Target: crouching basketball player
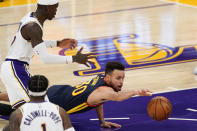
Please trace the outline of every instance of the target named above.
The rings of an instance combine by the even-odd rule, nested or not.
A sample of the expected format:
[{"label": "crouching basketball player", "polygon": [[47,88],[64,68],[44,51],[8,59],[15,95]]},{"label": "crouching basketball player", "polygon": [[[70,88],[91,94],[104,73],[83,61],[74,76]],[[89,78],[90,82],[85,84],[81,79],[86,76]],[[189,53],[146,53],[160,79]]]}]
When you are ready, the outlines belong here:
[{"label": "crouching basketball player", "polygon": [[63,108],[60,107],[50,102],[43,101],[46,94],[48,85],[48,81],[46,77],[40,75],[36,75],[32,77],[31,77],[28,83],[30,99],[30,102],[27,103],[23,105],[13,112],[10,117],[9,124],[9,130],[12,131],[75,131],[71,124],[69,117]]}]

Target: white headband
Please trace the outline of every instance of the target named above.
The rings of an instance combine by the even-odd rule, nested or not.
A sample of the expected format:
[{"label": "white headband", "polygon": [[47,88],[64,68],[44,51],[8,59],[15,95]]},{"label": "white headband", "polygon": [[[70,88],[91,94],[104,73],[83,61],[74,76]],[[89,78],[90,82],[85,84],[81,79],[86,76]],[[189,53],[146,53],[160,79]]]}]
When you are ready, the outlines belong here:
[{"label": "white headband", "polygon": [[37,4],[42,5],[54,5],[58,3],[58,0],[38,0],[37,3]]},{"label": "white headband", "polygon": [[32,96],[44,96],[46,94],[47,90],[42,92],[33,92],[29,90],[29,95]]}]

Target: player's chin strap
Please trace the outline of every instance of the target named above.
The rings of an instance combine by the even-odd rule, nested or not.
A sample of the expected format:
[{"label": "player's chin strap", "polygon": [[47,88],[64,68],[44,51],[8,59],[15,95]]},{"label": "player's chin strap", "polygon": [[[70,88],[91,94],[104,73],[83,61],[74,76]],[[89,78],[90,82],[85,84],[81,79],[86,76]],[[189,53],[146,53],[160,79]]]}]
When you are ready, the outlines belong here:
[{"label": "player's chin strap", "polygon": [[47,90],[42,92],[33,92],[29,90],[29,95],[32,96],[44,96],[46,94]]},{"label": "player's chin strap", "polygon": [[74,131],[76,130],[72,127],[69,128],[64,131]]}]

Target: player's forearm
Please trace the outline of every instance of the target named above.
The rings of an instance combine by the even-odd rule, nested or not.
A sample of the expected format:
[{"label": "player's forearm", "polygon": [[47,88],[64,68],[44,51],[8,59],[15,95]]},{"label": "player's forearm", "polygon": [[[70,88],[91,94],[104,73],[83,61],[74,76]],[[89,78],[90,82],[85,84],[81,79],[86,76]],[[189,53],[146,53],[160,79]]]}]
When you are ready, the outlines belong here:
[{"label": "player's forearm", "polygon": [[100,122],[101,124],[104,120],[104,116],[103,109],[103,104],[97,107],[96,108],[97,115]]},{"label": "player's forearm", "polygon": [[138,95],[138,91],[134,90],[130,91],[121,91],[117,93],[117,96],[116,101],[122,101],[128,99],[133,96]]},{"label": "player's forearm", "polygon": [[41,60],[43,63],[48,64],[60,64],[65,63],[69,64],[67,63],[72,63],[72,56],[62,56],[53,54],[49,54],[47,51],[46,47],[45,42],[43,42],[39,44],[34,47],[34,51]]},{"label": "player's forearm", "polygon": [[57,47],[59,45],[60,41],[52,40],[45,40],[46,47],[49,48]]}]

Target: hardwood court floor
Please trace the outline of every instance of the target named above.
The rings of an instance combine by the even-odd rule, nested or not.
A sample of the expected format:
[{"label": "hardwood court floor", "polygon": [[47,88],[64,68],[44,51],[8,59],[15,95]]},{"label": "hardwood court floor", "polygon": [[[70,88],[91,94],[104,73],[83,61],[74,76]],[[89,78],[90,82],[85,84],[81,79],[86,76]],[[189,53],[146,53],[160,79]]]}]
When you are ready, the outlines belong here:
[{"label": "hardwood court floor", "polygon": [[[44,39],[52,40],[53,39],[59,39],[71,37],[80,41],[79,44],[86,44],[85,39],[90,41],[94,38],[94,40],[98,40],[104,37],[113,36],[121,36],[127,34],[135,34],[140,37],[131,40],[136,43],[149,43],[156,44],[163,47],[166,46],[173,49],[181,46],[194,48],[193,53],[187,52],[184,54],[191,54],[196,56],[197,38],[197,15],[196,13],[197,9],[193,6],[186,6],[170,2],[155,0],[85,0],[61,0],[56,17],[53,21],[47,21],[44,26]],[[135,69],[129,69],[126,74],[124,89],[132,89],[149,88],[155,93],[176,90],[194,88],[197,84],[197,77],[193,75],[193,70],[197,64],[193,59],[196,59],[191,57],[193,62],[189,62],[166,65],[147,68]],[[27,13],[35,10],[36,6],[35,4],[31,4],[27,5],[22,5],[10,7],[0,7],[0,63],[4,60],[11,42],[14,36],[21,18]],[[68,84],[75,85],[80,83],[93,77],[92,75],[88,76],[77,76],[72,73],[75,71],[85,69],[84,66],[78,65],[74,63],[69,65],[44,65],[35,56],[30,67],[32,74],[42,74],[47,76],[50,81],[50,85],[57,84]],[[56,54],[62,49],[56,48],[48,50],[51,52]],[[5,92],[5,88],[0,80],[0,90]],[[115,59],[120,60],[127,59],[128,55],[125,56]],[[96,44],[97,48],[106,43],[100,43]],[[143,52],[137,51],[137,55],[133,55],[137,57]],[[160,57],[160,55],[150,59],[156,59]],[[0,122],[2,126],[6,123]],[[149,49],[153,47],[145,47]],[[147,52],[151,54],[153,52]]]}]

